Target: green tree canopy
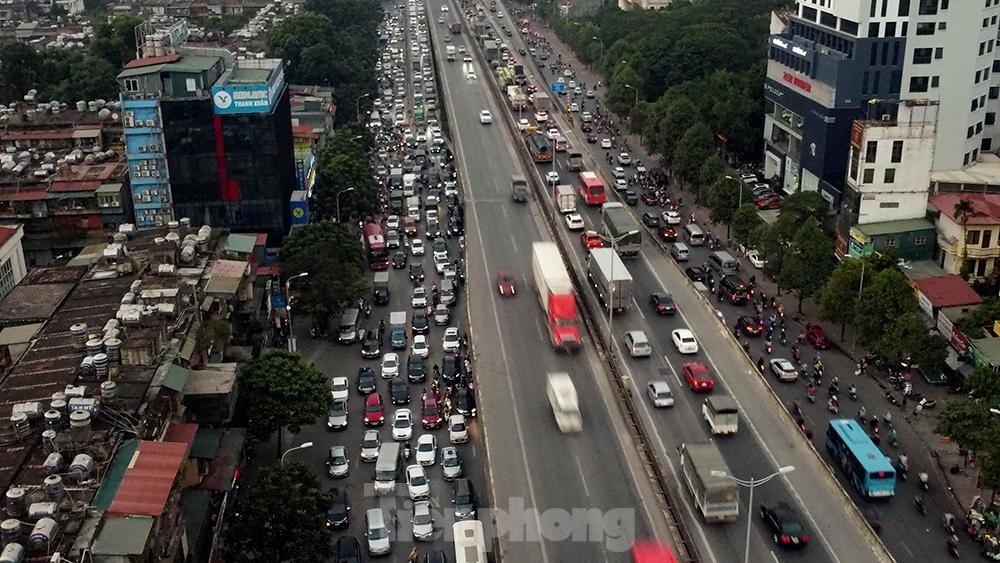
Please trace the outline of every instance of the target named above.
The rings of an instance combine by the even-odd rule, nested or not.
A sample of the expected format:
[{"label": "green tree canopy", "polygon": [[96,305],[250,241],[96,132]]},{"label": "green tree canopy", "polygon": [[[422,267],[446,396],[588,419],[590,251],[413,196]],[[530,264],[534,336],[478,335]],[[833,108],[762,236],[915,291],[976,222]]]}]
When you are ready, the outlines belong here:
[{"label": "green tree canopy", "polygon": [[757,244],[753,237],[754,230],[763,225],[763,221],[759,218],[757,207],[751,203],[740,206],[740,207],[734,211],[731,222],[731,237],[739,243],[751,247]]},{"label": "green tree canopy", "polygon": [[95,56],[107,62],[116,74],[127,63],[136,57],[136,47],[135,28],[142,23],[141,19],[130,15],[116,16],[110,21],[99,24],[95,30],[94,37],[90,44],[90,52]]},{"label": "green tree canopy", "polygon": [[795,291],[798,298],[798,311],[802,313],[802,303],[804,298],[813,296],[828,279],[833,268],[834,254],[834,242],[824,234],[815,218],[809,217],[799,228],[791,242],[782,267],[781,276],[783,285]]},{"label": "green tree canopy", "polygon": [[861,342],[866,345],[876,345],[881,342],[885,328],[891,326],[897,317],[916,311],[917,305],[913,291],[903,274],[894,269],[887,269],[876,274],[869,279],[867,275],[860,297],[856,305],[855,321]]},{"label": "green tree canopy", "polygon": [[662,117],[657,123],[655,131],[650,135],[654,150],[660,154],[664,161],[665,165],[669,167],[673,159],[676,147],[679,146],[681,136],[689,129],[698,122],[697,108],[688,98],[682,97],[671,102],[665,107]]},{"label": "green tree canopy", "polygon": [[334,554],[331,536],[322,517],[329,509],[333,499],[327,494],[312,472],[302,464],[292,462],[279,467],[264,469],[242,499],[238,516],[232,518],[226,543],[227,552],[237,561],[321,563],[332,559]]},{"label": "green tree canopy", "polygon": [[688,185],[696,194],[700,194],[702,189],[706,187],[697,185],[701,168],[705,161],[715,153],[714,138],[708,127],[703,122],[698,122],[687,129],[681,137],[679,145],[674,152],[672,166],[675,178],[681,182]]},{"label": "green tree canopy", "polygon": [[351,233],[346,225],[327,221],[309,224],[292,231],[285,241],[282,250],[282,258],[285,272],[289,277],[306,271],[310,275],[297,286],[303,288],[295,304],[296,309],[312,315],[317,325],[324,325],[330,316],[341,311],[346,303],[354,303],[368,292],[368,281],[364,273],[363,254],[359,238]]},{"label": "green tree canopy", "polygon": [[278,350],[245,363],[240,374],[240,390],[237,408],[238,417],[245,423],[251,435],[259,441],[266,441],[274,432],[286,427],[297,433],[301,426],[314,424],[318,418],[325,414],[332,400],[326,376],[316,368],[305,363],[298,354]]},{"label": "green tree canopy", "polygon": [[[839,324],[841,328],[841,337],[843,340],[846,325],[854,322],[858,294],[861,287],[861,277],[863,264],[861,260],[845,258],[836,267],[818,293],[818,302],[821,314],[823,318]],[[867,275],[874,275],[874,271],[869,270]]]},{"label": "green tree canopy", "polygon": [[723,177],[718,177],[708,188],[705,197],[705,203],[711,210],[713,221],[722,222],[726,222],[729,235],[732,236],[731,222],[737,210],[738,192],[738,188],[733,181]]},{"label": "green tree canopy", "polygon": [[983,303],[966,313],[955,325],[958,329],[971,338],[977,338],[981,336],[984,327],[992,327],[994,321],[1000,319],[1000,297],[992,296],[984,300]]}]

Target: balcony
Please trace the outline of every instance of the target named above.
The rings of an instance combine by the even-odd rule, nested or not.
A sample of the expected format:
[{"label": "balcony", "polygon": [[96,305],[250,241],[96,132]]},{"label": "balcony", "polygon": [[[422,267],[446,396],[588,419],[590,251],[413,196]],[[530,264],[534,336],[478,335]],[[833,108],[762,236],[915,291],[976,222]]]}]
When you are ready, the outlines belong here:
[{"label": "balcony", "polygon": [[[979,245],[970,244],[965,246],[964,252],[966,258],[974,259],[981,258],[1000,258],[1000,246],[994,245],[987,248],[983,248]],[[937,238],[939,247],[946,253],[957,256],[961,256],[963,249],[957,237],[951,236],[946,236],[939,234]]]}]

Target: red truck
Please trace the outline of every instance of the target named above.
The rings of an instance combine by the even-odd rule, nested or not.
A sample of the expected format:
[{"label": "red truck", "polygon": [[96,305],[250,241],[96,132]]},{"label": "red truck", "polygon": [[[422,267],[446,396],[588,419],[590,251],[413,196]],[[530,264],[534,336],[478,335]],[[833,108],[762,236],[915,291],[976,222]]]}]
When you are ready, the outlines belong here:
[{"label": "red truck", "polygon": [[557,247],[554,242],[534,242],[533,247],[532,263],[534,282],[540,303],[546,315],[546,321],[552,344],[557,350],[576,352],[581,347],[581,335],[579,327],[579,319],[573,286]]},{"label": "red truck", "polygon": [[449,28],[451,33],[454,34],[460,34],[462,29],[462,25],[461,22],[455,21],[450,24]]}]

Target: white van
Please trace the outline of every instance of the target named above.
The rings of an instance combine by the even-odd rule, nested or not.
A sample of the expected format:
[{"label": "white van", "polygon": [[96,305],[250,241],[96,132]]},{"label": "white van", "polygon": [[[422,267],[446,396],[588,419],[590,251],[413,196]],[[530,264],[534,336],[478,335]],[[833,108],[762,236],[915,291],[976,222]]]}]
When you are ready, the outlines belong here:
[{"label": "white van", "polygon": [[633,330],[625,333],[624,340],[625,345],[631,357],[635,358],[642,357],[649,357],[652,353],[652,349],[647,337],[643,331]]},{"label": "white van", "polygon": [[483,523],[478,520],[466,520],[457,522],[453,526],[453,534],[455,550],[455,563],[488,563]]},{"label": "white van", "polygon": [[404,197],[410,197],[416,195],[416,188],[417,174],[413,173],[404,173],[402,183],[402,188]]},{"label": "white van", "polygon": [[680,262],[689,260],[690,254],[689,248],[686,244],[682,243],[674,243],[671,247],[670,252],[672,256],[676,261]]},{"label": "white van", "polygon": [[454,284],[451,279],[445,278],[447,279],[442,279],[439,288],[439,293],[440,303],[450,306],[455,302],[456,295],[455,294]]},{"label": "white van", "polygon": [[697,224],[689,223],[684,226],[683,233],[684,238],[687,243],[692,246],[701,246],[705,244],[705,235],[701,228]]},{"label": "white van", "polygon": [[374,476],[374,492],[379,495],[392,493],[395,489],[401,465],[400,460],[401,454],[399,442],[383,443],[379,448],[376,466]]},{"label": "white van", "polygon": [[725,251],[716,251],[709,256],[709,261],[710,267],[722,276],[729,275],[734,275],[738,274],[739,265],[737,260],[729,253]]},{"label": "white van", "polygon": [[339,341],[344,344],[351,344],[359,340],[359,323],[360,311],[356,308],[351,308],[344,311],[341,319],[339,337]]}]

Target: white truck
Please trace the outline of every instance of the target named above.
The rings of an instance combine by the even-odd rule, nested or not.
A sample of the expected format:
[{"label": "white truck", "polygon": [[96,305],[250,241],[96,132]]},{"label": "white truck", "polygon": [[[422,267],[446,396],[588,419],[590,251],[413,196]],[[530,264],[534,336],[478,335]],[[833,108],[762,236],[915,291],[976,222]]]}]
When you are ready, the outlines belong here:
[{"label": "white truck", "polygon": [[450,45],[446,47],[446,61],[456,61],[456,47]]},{"label": "white truck", "polygon": [[602,303],[606,308],[616,313],[629,310],[633,300],[632,289],[634,280],[615,250],[611,248],[592,248],[588,256],[588,277],[595,288]]},{"label": "white truck", "polygon": [[560,213],[566,214],[571,213],[576,211],[576,194],[573,186],[565,184],[560,184],[555,186],[553,196],[556,206]]},{"label": "white truck", "polygon": [[582,419],[579,408],[577,394],[572,380],[566,372],[558,372],[547,374],[547,395],[559,430],[564,433],[573,433],[582,431]]},{"label": "white truck", "polygon": [[389,324],[390,328],[401,327],[405,328],[407,320],[407,313],[404,311],[397,311],[393,312],[390,312],[389,320]]},{"label": "white truck", "polygon": [[714,523],[734,521],[739,518],[739,494],[738,485],[727,476],[714,474],[719,471],[727,475],[732,475],[717,446],[711,443],[683,443],[681,447],[681,469],[686,485],[693,497],[697,508],[707,523]]},{"label": "white truck", "polygon": [[738,406],[735,400],[729,396],[721,395],[713,395],[708,397],[703,401],[702,412],[704,418],[708,424],[713,435],[728,435],[735,434],[738,429]]},{"label": "white truck", "polygon": [[580,350],[581,336],[574,287],[555,242],[539,241],[532,244],[532,263],[533,279],[538,298],[546,317],[546,325],[550,334],[551,343],[557,350],[573,352]]}]

